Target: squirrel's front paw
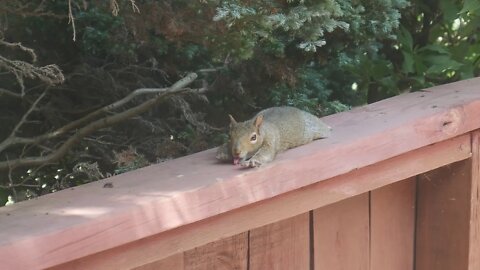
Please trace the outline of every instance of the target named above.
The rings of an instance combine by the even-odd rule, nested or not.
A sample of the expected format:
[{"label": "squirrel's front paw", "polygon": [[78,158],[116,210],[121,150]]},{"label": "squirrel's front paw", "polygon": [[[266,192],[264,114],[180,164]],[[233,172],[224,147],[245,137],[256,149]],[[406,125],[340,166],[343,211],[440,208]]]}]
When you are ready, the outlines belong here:
[{"label": "squirrel's front paw", "polygon": [[225,161],[230,159],[229,155],[225,153],[218,151],[220,152],[217,152],[215,157],[216,159],[221,161]]},{"label": "squirrel's front paw", "polygon": [[262,164],[259,160],[252,158],[248,159],[250,160],[244,160],[240,162],[240,165],[244,167],[258,167],[262,165]]},{"label": "squirrel's front paw", "polygon": [[231,155],[229,155],[229,153],[225,151],[222,150],[224,149],[219,149],[216,154],[215,158],[220,161],[231,161],[232,159]]}]

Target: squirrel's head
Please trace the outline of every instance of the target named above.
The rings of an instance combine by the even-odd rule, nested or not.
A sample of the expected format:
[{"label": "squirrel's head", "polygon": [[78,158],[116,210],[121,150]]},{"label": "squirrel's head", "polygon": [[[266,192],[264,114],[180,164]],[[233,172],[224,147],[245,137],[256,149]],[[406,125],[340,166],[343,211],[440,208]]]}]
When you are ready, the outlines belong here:
[{"label": "squirrel's head", "polygon": [[238,164],[240,160],[244,160],[250,157],[258,151],[263,142],[263,135],[260,128],[261,128],[263,121],[263,115],[258,115],[252,120],[247,121],[239,123],[229,114],[230,120],[230,137],[232,149],[231,150],[233,158],[233,163]]}]

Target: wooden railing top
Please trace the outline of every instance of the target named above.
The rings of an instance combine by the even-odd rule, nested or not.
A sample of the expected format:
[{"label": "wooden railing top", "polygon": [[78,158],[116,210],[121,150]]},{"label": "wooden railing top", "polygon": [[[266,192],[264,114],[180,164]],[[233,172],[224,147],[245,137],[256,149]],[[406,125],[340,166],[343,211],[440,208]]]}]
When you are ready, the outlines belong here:
[{"label": "wooden railing top", "polygon": [[[275,161],[257,169],[244,169],[227,164],[220,164],[215,161],[214,151],[210,150],[137,170],[96,182],[51,194],[0,209],[0,264],[7,269],[32,269],[49,267],[99,252],[202,220],[322,181],[405,153],[480,128],[480,77],[395,97],[349,111],[323,118],[334,128],[331,138],[320,140],[278,155]],[[113,188],[103,188],[105,182],[112,182]]]}]

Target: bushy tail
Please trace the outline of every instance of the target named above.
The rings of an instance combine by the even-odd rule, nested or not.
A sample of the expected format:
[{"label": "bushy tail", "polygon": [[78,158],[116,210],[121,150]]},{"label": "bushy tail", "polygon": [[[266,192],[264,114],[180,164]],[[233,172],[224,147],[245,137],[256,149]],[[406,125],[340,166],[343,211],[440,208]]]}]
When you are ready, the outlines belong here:
[{"label": "bushy tail", "polygon": [[332,128],[326,124],[321,120],[315,116],[307,113],[305,113],[305,138],[310,138],[308,139],[312,140],[330,137],[332,129]]}]

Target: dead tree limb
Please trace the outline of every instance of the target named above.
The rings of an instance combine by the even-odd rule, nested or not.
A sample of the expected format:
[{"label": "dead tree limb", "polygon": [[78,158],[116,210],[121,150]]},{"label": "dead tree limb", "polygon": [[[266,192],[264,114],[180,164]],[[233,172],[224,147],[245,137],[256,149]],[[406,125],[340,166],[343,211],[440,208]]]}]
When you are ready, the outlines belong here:
[{"label": "dead tree limb", "polygon": [[[22,167],[31,166],[38,166],[47,163],[55,162],[62,158],[73,146],[86,136],[98,130],[115,124],[143,113],[156,105],[167,97],[176,94],[191,92],[201,93],[206,90],[204,88],[195,90],[185,88],[197,78],[197,73],[191,73],[186,76],[175,83],[170,87],[156,94],[155,97],[146,101],[141,104],[114,115],[104,117],[88,124],[82,128],[78,129],[78,131],[64,142],[60,147],[50,154],[43,156],[28,157],[8,160],[0,162],[0,171]],[[124,103],[119,102],[117,107]],[[139,92],[144,92],[141,88]]]},{"label": "dead tree limb", "polygon": [[21,99],[22,97],[22,95],[11,91],[6,89],[0,88],[0,98],[3,94],[4,95],[12,97]]},{"label": "dead tree limb", "polygon": [[141,88],[132,92],[128,95],[120,100],[98,109],[92,112],[81,118],[71,122],[53,131],[34,137],[27,138],[23,137],[13,136],[11,135],[6,139],[0,143],[0,153],[9,147],[20,144],[37,144],[43,141],[53,139],[65,134],[70,131],[79,127],[103,114],[119,108],[138,96],[146,94],[160,94],[164,93],[171,88]]}]

